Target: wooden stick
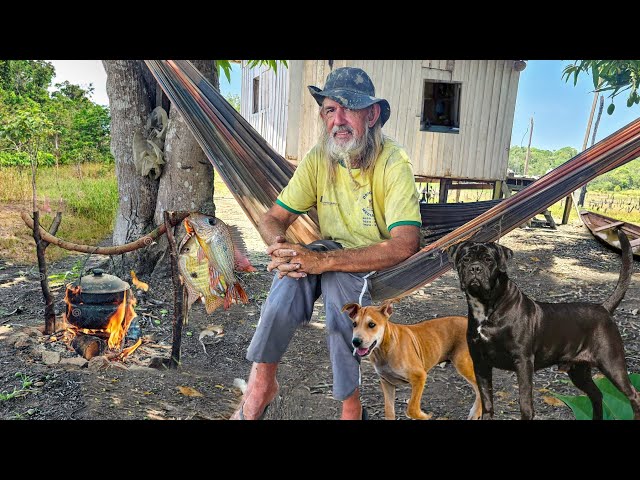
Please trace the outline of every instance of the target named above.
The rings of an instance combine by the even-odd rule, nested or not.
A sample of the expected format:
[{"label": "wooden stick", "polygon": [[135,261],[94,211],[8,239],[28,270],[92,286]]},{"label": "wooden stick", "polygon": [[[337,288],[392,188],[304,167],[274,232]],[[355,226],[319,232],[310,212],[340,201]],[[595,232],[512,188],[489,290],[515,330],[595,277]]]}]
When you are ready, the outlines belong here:
[{"label": "wooden stick", "polygon": [[[58,210],[55,216],[49,229],[49,233],[54,236],[55,236],[59,227],[61,223],[62,211]],[[49,242],[45,241],[43,241],[43,245],[45,249],[49,244]]]},{"label": "wooden stick", "polygon": [[174,296],[173,338],[171,356],[167,366],[174,369],[178,367],[180,360],[180,351],[183,321],[184,287],[180,281],[179,277],[178,262],[178,254],[175,240],[171,226],[172,225],[170,217],[173,217],[173,212],[164,211],[163,214],[169,246]]},{"label": "wooden stick", "polygon": [[[43,294],[45,306],[45,310],[44,314],[45,318],[45,334],[51,334],[55,329],[55,319],[54,300],[49,287],[45,255],[45,247],[40,236],[40,229],[36,228],[33,228],[33,237],[36,244],[36,249],[41,287]],[[39,224],[39,210],[33,211],[34,217],[36,223]]]},{"label": "wooden stick", "polygon": [[[150,245],[158,238],[166,232],[166,225],[163,224],[157,228],[135,241],[123,245],[107,247],[97,247],[86,245],[78,244],[62,240],[48,233],[41,225],[39,229],[39,236],[48,244],[53,244],[63,249],[85,253],[92,253],[107,255],[116,255],[133,251]],[[172,222],[176,225],[190,214],[190,212],[174,212]],[[25,212],[21,212],[21,218],[28,227],[34,229],[34,220]]]}]

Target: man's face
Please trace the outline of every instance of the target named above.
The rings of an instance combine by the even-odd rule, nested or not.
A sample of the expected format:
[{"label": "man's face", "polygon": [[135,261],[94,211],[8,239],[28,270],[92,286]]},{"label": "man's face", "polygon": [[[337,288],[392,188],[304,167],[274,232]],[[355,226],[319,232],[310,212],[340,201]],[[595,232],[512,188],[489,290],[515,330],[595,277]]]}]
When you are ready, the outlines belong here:
[{"label": "man's face", "polygon": [[325,123],[326,130],[329,136],[329,141],[333,143],[339,148],[348,150],[350,146],[357,144],[364,136],[368,127],[373,126],[373,114],[372,109],[368,108],[357,110],[351,110],[328,98],[324,98],[321,111],[321,115]]}]

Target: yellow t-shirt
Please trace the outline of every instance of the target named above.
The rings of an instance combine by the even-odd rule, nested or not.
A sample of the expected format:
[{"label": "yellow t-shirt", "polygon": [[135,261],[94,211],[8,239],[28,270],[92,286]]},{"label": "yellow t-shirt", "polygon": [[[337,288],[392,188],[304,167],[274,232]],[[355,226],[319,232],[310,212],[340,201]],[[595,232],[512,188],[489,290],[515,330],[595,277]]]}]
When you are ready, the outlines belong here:
[{"label": "yellow t-shirt", "polygon": [[383,149],[376,162],[372,182],[362,176],[359,168],[351,170],[354,178],[362,187],[356,188],[346,167],[339,165],[336,169],[336,182],[327,186],[327,163],[318,153],[318,146],[313,147],[301,161],[288,184],[279,195],[276,201],[279,205],[291,212],[299,214],[306,213],[311,207],[316,206],[323,238],[333,240],[348,248],[367,246],[390,238],[390,230],[396,226],[403,225],[421,226],[421,219],[418,193],[415,185],[411,164],[405,150],[395,141],[385,137]]}]

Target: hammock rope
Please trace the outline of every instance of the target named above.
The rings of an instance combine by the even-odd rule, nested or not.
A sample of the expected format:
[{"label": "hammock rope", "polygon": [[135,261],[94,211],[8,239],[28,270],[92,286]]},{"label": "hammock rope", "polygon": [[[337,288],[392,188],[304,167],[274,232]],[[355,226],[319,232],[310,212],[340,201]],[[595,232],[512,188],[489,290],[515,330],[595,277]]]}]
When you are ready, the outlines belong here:
[{"label": "hammock rope", "polygon": [[[374,301],[405,296],[438,278],[451,268],[446,252],[448,247],[463,240],[494,241],[595,178],[640,156],[640,119],[637,119],[574,157],[511,197],[469,210],[469,204],[445,204],[455,212],[453,205],[464,205],[467,222],[457,227],[433,227],[428,238],[434,241],[403,262],[389,269],[377,272],[370,276],[370,291]],[[175,107],[179,110],[198,142],[216,170],[256,228],[261,217],[273,204],[277,196],[292,176],[294,167],[270,147],[260,135],[187,60],[147,60],[146,64]],[[307,243],[320,237],[316,213],[313,209],[308,215],[301,215],[287,232],[296,241]],[[427,231],[431,228],[427,217],[422,221]],[[428,217],[428,208],[421,213]]]}]

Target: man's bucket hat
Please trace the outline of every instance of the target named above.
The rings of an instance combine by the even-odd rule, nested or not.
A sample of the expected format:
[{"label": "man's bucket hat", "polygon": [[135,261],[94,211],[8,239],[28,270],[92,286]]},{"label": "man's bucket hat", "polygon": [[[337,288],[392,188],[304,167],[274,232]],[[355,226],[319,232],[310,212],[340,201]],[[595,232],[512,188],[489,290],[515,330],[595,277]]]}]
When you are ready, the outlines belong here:
[{"label": "man's bucket hat", "polygon": [[321,106],[325,96],[335,101],[344,107],[355,110],[368,107],[375,103],[379,103],[381,108],[381,123],[383,126],[390,116],[390,106],[387,100],[375,97],[375,88],[369,76],[362,69],[353,67],[342,67],[331,72],[326,79],[324,90],[314,86],[308,86],[309,90],[317,103]]}]

